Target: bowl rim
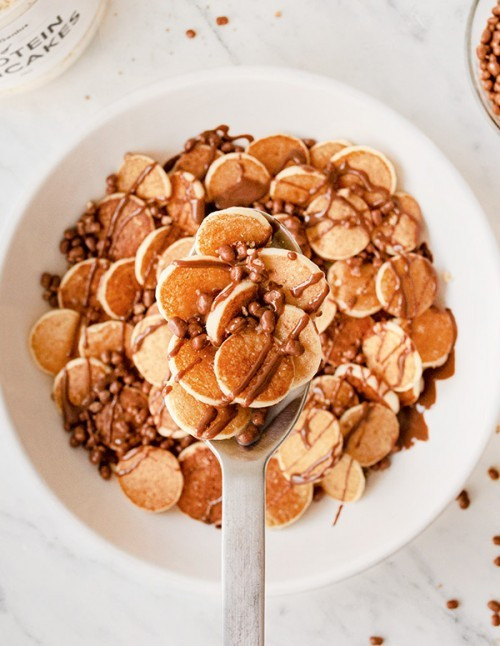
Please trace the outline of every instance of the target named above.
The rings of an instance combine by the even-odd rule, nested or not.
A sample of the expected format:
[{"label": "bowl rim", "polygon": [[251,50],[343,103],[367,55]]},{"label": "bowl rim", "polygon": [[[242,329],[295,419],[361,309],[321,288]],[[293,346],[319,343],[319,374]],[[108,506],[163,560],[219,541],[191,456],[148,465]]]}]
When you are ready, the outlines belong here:
[{"label": "bowl rim", "polygon": [[[394,120],[413,132],[447,167],[461,185],[477,212],[476,226],[482,229],[483,237],[490,242],[484,252],[486,257],[497,259],[495,275],[492,279],[492,287],[500,286],[500,264],[496,250],[495,238],[488,220],[472,190],[456,168],[430,138],[394,109],[375,98],[332,78],[323,75],[286,67],[262,66],[230,66],[173,76],[131,92],[96,113],[81,126],[48,157],[42,170],[34,171],[25,193],[12,208],[0,242],[0,273],[4,270],[8,248],[26,211],[35,195],[43,186],[56,167],[80,141],[118,115],[163,93],[213,80],[231,81],[246,78],[253,81],[285,81],[340,91],[385,111]],[[497,420],[498,407],[493,398],[485,406],[482,428],[482,434],[478,433],[475,450],[469,453],[467,468],[451,479],[447,489],[447,495],[429,507],[418,531],[403,532],[394,540],[368,557],[360,558],[335,575],[327,572],[309,577],[301,577],[291,582],[267,584],[268,595],[280,595],[320,588],[365,571],[392,555],[419,535],[440,515],[460,490],[481,456]],[[173,588],[196,593],[212,594],[220,592],[220,582],[214,582],[172,572],[159,565],[149,563],[108,541],[88,526],[64,504],[46,483],[24,450],[6,405],[2,384],[0,382],[0,420],[9,429],[5,435],[17,449],[19,460],[36,485],[41,488],[53,504],[54,508],[67,519],[71,526],[112,554],[123,559],[141,577],[145,575]],[[500,338],[491,353],[500,364]]]},{"label": "bowl rim", "polygon": [[466,65],[468,72],[468,77],[470,85],[473,89],[473,93],[482,111],[487,117],[489,122],[497,133],[500,134],[500,116],[496,118],[486,101],[483,90],[480,86],[478,78],[477,59],[475,52],[476,45],[472,42],[472,30],[477,10],[481,0],[473,0],[467,18],[464,37],[465,37],[465,49]]}]

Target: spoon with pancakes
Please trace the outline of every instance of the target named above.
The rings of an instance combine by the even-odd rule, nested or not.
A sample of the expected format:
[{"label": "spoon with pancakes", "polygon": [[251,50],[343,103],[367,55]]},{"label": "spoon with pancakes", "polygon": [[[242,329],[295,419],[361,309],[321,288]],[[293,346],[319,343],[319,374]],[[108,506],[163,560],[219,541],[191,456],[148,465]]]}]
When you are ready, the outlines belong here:
[{"label": "spoon with pancakes", "polygon": [[[320,336],[314,321],[329,293],[329,287],[324,273],[304,255],[285,227],[271,217],[254,209],[234,207],[212,213],[204,219],[196,234],[191,255],[173,261],[160,274],[156,290],[157,304],[171,334],[168,349],[169,380],[164,389],[166,409],[180,429],[206,442],[221,464],[223,476],[223,521],[224,639],[226,644],[258,645],[263,643],[264,617],[265,470],[269,459],[293,428],[305,404],[310,383],[323,360]],[[338,422],[326,412],[310,417],[300,425],[307,442],[288,447],[285,458],[291,478],[324,471],[337,463],[341,458],[342,438]]]}]

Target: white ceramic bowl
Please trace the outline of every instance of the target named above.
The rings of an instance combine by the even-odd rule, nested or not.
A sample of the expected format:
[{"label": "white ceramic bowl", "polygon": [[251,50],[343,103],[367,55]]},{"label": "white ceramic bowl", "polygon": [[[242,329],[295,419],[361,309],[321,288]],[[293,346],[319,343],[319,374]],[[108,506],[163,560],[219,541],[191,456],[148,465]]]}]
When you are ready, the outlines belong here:
[{"label": "white ceramic bowl", "polygon": [[98,477],[83,451],[70,449],[50,397],[51,380],[34,367],[25,344],[31,324],[46,309],[40,293],[39,276],[42,270],[62,271],[64,264],[57,248],[62,230],[76,219],[87,199],[102,195],[105,177],[117,167],[125,151],[145,151],[162,160],[179,150],[185,139],[204,129],[228,122],[234,132],[251,132],[257,136],[282,131],[318,139],[342,137],[381,149],[396,163],[400,186],[417,196],[425,216],[438,271],[449,271],[454,279],[444,287],[446,303],[453,309],[458,325],[455,378],[438,383],[438,402],[427,415],[431,439],[396,456],[389,471],[371,476],[363,500],[345,508],[336,527],[331,527],[337,504],[327,499],[312,506],[296,526],[267,533],[269,591],[282,593],[314,587],[354,574],[383,559],[415,536],[432,521],[460,489],[482,451],[494,423],[496,411],[498,349],[498,272],[494,238],[476,201],[460,175],[431,142],[407,121],[371,98],[331,80],[291,70],[234,68],[196,74],[163,82],[121,101],[75,139],[52,164],[28,197],[2,243],[4,260],[0,281],[3,331],[0,338],[1,376],[3,392],[2,424],[19,440],[29,461],[48,487],[73,516],[126,555],[135,557],[165,570],[165,578],[198,590],[217,588],[220,570],[220,531],[192,520],[175,510],[157,517],[135,509],[122,495],[116,482],[104,482]]}]

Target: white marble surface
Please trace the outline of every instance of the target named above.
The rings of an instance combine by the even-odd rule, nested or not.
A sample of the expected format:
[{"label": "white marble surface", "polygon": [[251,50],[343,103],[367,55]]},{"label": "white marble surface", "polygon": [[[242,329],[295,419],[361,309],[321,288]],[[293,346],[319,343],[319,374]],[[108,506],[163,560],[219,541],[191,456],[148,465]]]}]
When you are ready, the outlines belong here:
[{"label": "white marble surface", "polygon": [[[177,0],[112,0],[96,37],[83,57],[60,80],[31,93],[0,100],[0,225],[8,219],[17,199],[43,166],[46,155],[64,143],[66,135],[100,109],[131,91],[166,76],[222,65],[257,64],[288,65],[329,75],[355,86],[393,106],[427,133],[455,163],[475,192],[500,235],[498,175],[500,140],[476,105],[465,74],[463,34],[469,1],[453,0],[438,3],[433,0],[311,0],[197,1]],[[160,578],[153,578],[61,521],[55,504],[38,488],[15,450],[6,445],[0,432],[0,643],[7,646],[168,644],[174,646],[215,645],[221,643],[219,600],[165,590]],[[500,570],[491,563],[500,552],[490,538],[500,532],[499,482],[490,481],[485,471],[492,465],[500,466],[500,436],[495,434],[467,486],[473,504],[464,512],[454,503],[419,537],[389,560],[365,573],[328,588],[268,601],[268,643],[277,646],[367,645],[370,634],[383,635],[388,645],[500,644],[500,628],[491,627],[487,600],[500,597]],[[458,610],[446,610],[445,601],[454,596],[462,601]],[[215,16],[228,15],[231,24],[216,28]],[[188,27],[198,31],[193,41],[183,34]]]}]

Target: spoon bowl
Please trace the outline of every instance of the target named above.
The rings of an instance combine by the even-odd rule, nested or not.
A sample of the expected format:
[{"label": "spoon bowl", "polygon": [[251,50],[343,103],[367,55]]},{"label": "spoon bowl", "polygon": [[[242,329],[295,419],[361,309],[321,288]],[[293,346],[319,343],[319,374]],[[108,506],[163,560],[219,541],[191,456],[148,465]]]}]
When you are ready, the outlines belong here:
[{"label": "spoon bowl", "polygon": [[[224,605],[224,646],[261,646],[264,642],[265,579],[265,470],[269,459],[293,428],[305,404],[309,388],[309,382],[289,392],[283,400],[268,410],[266,424],[259,439],[251,446],[240,446],[234,438],[206,442],[221,464],[223,478],[222,557],[222,568]],[[300,253],[301,249],[286,228],[267,214],[259,211],[269,221],[273,228],[272,246]]]}]

